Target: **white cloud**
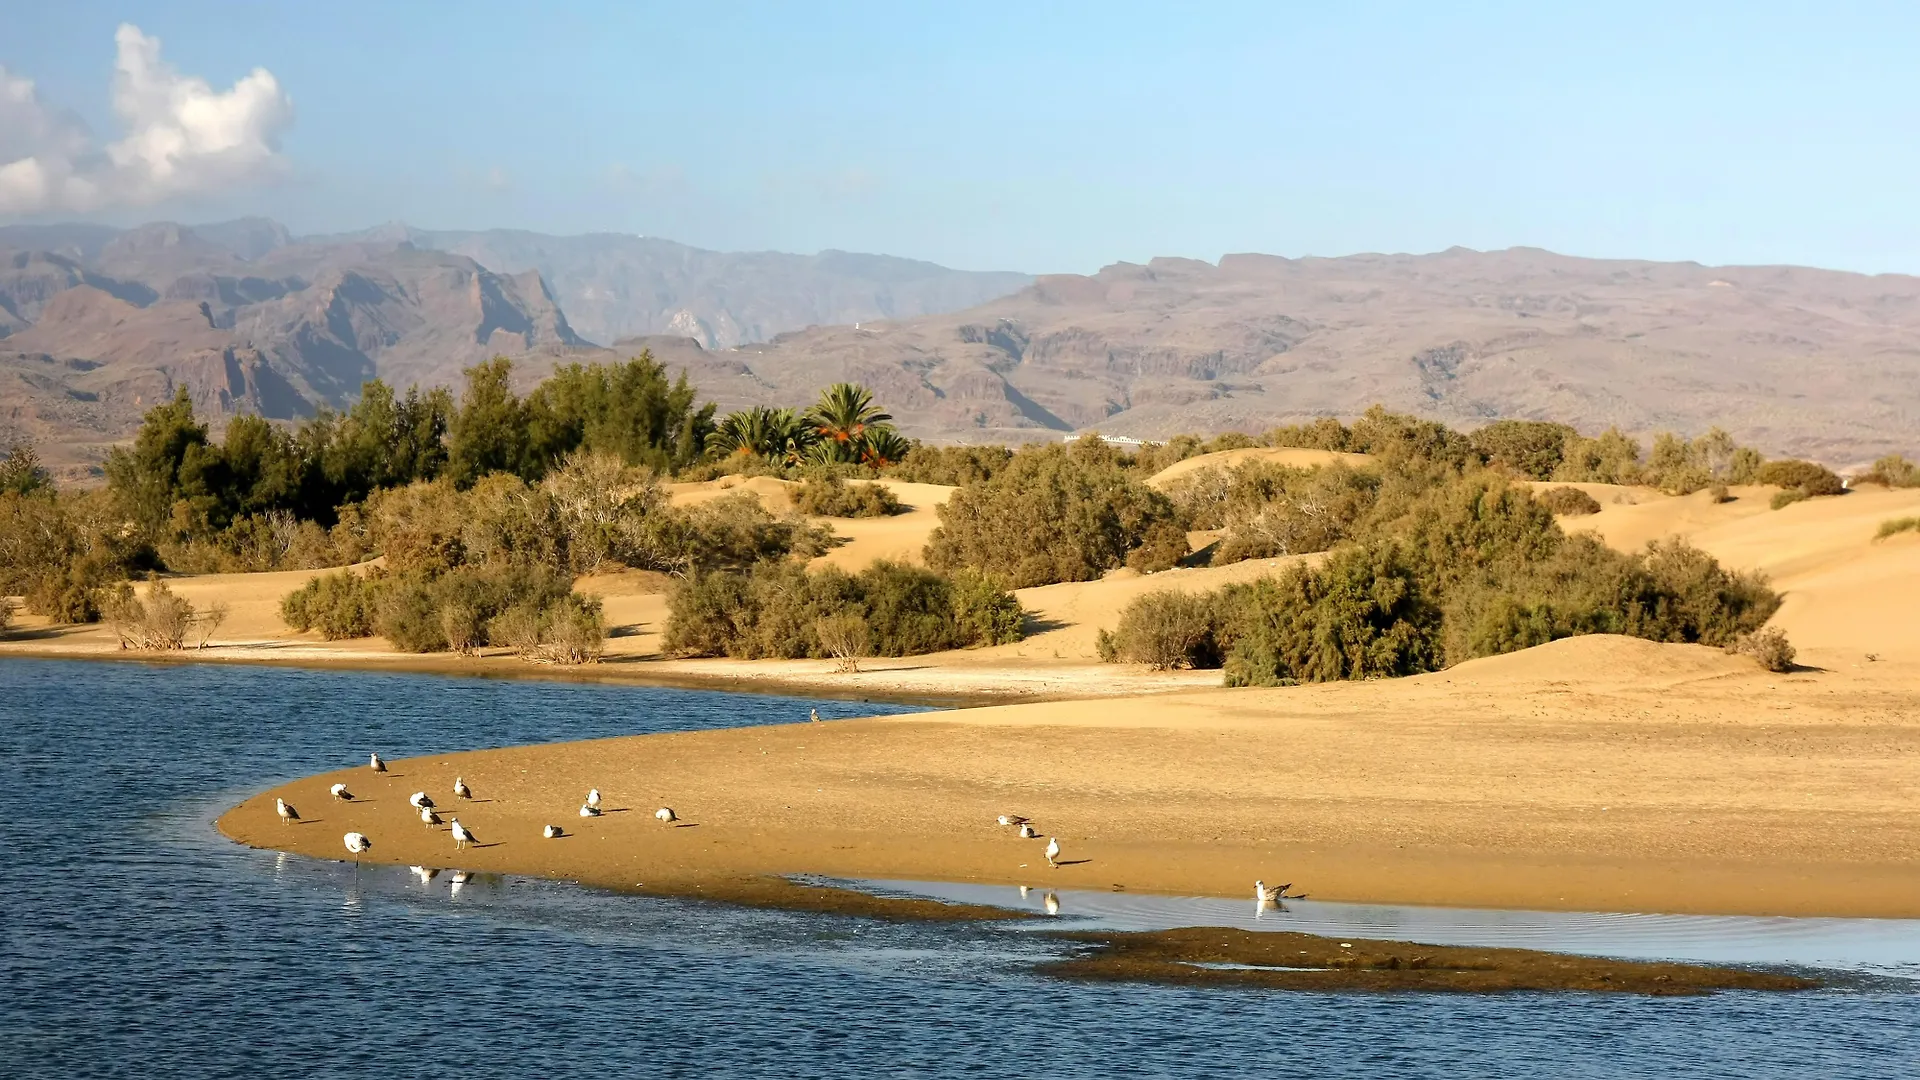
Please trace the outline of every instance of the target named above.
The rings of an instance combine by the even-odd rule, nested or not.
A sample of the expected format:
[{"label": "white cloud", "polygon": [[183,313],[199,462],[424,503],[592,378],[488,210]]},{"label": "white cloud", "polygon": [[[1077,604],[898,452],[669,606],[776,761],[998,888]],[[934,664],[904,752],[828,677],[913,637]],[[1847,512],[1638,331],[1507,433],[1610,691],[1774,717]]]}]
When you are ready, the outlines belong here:
[{"label": "white cloud", "polygon": [[216,193],[272,179],[286,168],[277,140],[293,120],[292,103],[271,72],[257,68],[223,92],[217,92],[202,78],[180,75],[160,59],[160,41],[125,23],[116,32],[117,55],[112,98],[125,137],[101,147],[76,115],[40,101],[32,81],[0,69],[0,214],[76,212],[149,205],[182,196]]}]

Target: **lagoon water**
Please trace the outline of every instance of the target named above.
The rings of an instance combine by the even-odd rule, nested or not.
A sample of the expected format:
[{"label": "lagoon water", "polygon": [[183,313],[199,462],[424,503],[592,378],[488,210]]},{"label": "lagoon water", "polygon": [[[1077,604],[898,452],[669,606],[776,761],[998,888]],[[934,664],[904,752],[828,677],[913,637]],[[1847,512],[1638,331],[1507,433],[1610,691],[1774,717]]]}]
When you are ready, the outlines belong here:
[{"label": "lagoon water", "polygon": [[1009,927],[898,925],[607,894],[558,883],[483,877],[455,892],[446,874],[424,886],[400,868],[366,868],[247,850],[218,837],[211,820],[240,797],[293,777],[361,761],[372,748],[393,756],[527,742],[755,723],[900,711],[898,706],[660,689],[276,669],[0,660],[0,1076],[290,1076],[1211,1076],[1253,1072],[1325,1077],[1920,1076],[1920,995],[1907,980],[1870,977],[1811,994],[1657,1000],[1577,995],[1367,997],[1064,984],[1027,974],[1026,963],[1057,946]]}]

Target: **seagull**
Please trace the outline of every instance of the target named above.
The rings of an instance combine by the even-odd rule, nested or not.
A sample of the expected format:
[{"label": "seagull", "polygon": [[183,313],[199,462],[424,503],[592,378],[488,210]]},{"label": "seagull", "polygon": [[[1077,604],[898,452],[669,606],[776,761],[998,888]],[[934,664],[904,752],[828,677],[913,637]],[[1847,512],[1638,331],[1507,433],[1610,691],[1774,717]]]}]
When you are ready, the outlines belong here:
[{"label": "seagull", "polygon": [[425,809],[432,808],[437,804],[429,797],[425,791],[420,791],[412,794],[408,800],[409,804],[417,808]]},{"label": "seagull", "polygon": [[579,812],[579,816],[583,818],[589,818],[601,816],[601,811],[591,803],[581,805]]},{"label": "seagull", "polygon": [[344,835],[344,845],[349,852],[357,856],[369,850],[372,846],[370,841],[364,834],[357,832],[349,832]]},{"label": "seagull", "polygon": [[998,816],[997,820],[997,824],[1003,827],[1008,826],[1023,825],[1028,823],[1030,819],[1024,816],[1003,814]]},{"label": "seagull", "polygon": [[1256,880],[1255,885],[1256,902],[1262,904],[1273,903],[1285,898],[1286,891],[1291,887],[1291,883],[1269,888],[1265,886],[1263,880]]},{"label": "seagull", "polygon": [[663,807],[655,812],[655,818],[661,822],[670,824],[679,820],[674,811],[668,807]]},{"label": "seagull", "polygon": [[591,789],[587,795],[585,805],[599,810],[601,802],[601,795],[597,787]]},{"label": "seagull", "polygon": [[336,783],[329,788],[330,792],[333,797],[339,800],[346,801],[351,801],[353,796],[344,783]]},{"label": "seagull", "polygon": [[472,793],[470,789],[464,782],[462,778],[457,776],[453,785],[453,792],[455,796],[464,799],[472,799]]},{"label": "seagull", "polygon": [[276,807],[279,818],[285,823],[291,824],[300,820],[300,816],[295,808],[280,798],[276,798]]},{"label": "seagull", "polygon": [[810,721],[816,723],[821,722],[821,718],[816,707],[810,710]]},{"label": "seagull", "polygon": [[1030,824],[1024,822],[1020,824],[1018,834],[1022,838],[1037,838],[1038,834]]},{"label": "seagull", "polygon": [[452,835],[456,842],[456,850],[462,849],[469,843],[476,842],[476,838],[455,816],[450,823]]},{"label": "seagull", "polygon": [[428,826],[429,828],[438,826],[442,824],[442,820],[434,809],[430,807],[420,807],[420,818],[424,825]]},{"label": "seagull", "polygon": [[1056,893],[1050,890],[1043,898],[1044,907],[1048,915],[1053,916],[1057,916],[1060,908],[1060,903]]},{"label": "seagull", "polygon": [[1045,856],[1050,866],[1057,867],[1057,858],[1062,850],[1056,837],[1050,837],[1048,846],[1045,850]]},{"label": "seagull", "polygon": [[546,825],[543,829],[543,836],[548,839],[561,838],[564,834],[563,829],[557,825]]},{"label": "seagull", "polygon": [[370,754],[370,767],[373,772],[378,773],[384,773],[388,772],[386,764],[377,752]]}]

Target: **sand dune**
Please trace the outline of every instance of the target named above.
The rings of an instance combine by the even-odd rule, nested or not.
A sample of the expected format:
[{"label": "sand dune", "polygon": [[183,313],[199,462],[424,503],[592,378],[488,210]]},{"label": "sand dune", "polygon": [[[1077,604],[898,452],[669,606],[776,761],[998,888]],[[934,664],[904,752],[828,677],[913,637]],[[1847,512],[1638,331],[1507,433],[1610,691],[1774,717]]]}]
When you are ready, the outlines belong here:
[{"label": "sand dune", "polygon": [[1301,448],[1249,447],[1198,455],[1173,464],[1150,477],[1146,482],[1155,487],[1162,487],[1181,477],[1205,468],[1228,468],[1253,462],[1269,462],[1299,468],[1307,468],[1341,462],[1358,467],[1370,461],[1367,455]]}]

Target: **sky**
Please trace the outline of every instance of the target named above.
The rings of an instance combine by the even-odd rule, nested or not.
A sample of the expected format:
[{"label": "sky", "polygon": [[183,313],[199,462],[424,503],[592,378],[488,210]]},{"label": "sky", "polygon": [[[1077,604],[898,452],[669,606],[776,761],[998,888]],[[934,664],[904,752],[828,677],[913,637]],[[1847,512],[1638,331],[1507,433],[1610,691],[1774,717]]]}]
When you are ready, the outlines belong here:
[{"label": "sky", "polygon": [[422,227],[642,233],[720,250],[879,251],[969,268],[1088,273],[1112,261],[1256,251],[1292,256],[1532,245],[1576,255],[1735,263],[1791,263],[1870,272],[1920,273],[1920,3],[1214,3],[1203,5],[972,3],[359,3],[5,1],[0,32],[0,221],[205,221],[264,213],[303,233],[355,230],[395,219]]}]

